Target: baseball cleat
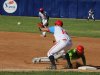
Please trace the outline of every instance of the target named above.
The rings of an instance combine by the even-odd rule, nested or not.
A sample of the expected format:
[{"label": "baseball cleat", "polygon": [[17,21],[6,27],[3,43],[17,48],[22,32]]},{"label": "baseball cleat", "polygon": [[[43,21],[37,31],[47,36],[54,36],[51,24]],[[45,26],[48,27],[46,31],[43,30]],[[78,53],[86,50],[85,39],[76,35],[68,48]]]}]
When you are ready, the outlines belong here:
[{"label": "baseball cleat", "polygon": [[72,64],[68,65],[68,63],[66,67],[65,65],[63,69],[73,69]]},{"label": "baseball cleat", "polygon": [[50,66],[45,69],[56,70],[57,69],[56,65],[50,65]]},{"label": "baseball cleat", "polygon": [[42,37],[46,37],[46,35],[39,35]]}]

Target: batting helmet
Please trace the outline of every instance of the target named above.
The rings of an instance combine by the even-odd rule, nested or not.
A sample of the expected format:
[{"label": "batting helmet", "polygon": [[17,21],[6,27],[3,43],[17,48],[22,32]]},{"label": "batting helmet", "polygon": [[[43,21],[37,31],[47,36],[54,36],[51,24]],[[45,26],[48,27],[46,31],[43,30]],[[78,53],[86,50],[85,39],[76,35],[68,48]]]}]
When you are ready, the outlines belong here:
[{"label": "batting helmet", "polygon": [[42,12],[45,10],[42,8],[40,8],[39,11]]},{"label": "batting helmet", "polygon": [[78,45],[76,49],[78,54],[81,55],[84,53],[84,47],[82,45]]},{"label": "batting helmet", "polygon": [[63,22],[60,20],[56,20],[55,23],[55,25],[61,26],[62,27],[63,26]]}]

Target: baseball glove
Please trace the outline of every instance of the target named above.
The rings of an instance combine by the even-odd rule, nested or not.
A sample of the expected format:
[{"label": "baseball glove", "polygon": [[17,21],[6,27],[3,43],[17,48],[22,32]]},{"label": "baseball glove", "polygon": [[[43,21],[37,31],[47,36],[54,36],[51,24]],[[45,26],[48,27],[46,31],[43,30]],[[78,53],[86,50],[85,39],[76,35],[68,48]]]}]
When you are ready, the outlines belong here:
[{"label": "baseball glove", "polygon": [[42,23],[38,23],[38,25],[36,25],[40,28],[43,28],[44,27]]}]

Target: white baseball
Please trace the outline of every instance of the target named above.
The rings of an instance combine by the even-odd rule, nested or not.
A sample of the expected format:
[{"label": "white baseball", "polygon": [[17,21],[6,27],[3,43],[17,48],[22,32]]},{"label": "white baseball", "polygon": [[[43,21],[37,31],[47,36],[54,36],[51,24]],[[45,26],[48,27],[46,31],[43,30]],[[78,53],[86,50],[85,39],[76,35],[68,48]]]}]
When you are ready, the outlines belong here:
[{"label": "white baseball", "polygon": [[17,22],[18,25],[22,24],[20,23],[22,22]]}]

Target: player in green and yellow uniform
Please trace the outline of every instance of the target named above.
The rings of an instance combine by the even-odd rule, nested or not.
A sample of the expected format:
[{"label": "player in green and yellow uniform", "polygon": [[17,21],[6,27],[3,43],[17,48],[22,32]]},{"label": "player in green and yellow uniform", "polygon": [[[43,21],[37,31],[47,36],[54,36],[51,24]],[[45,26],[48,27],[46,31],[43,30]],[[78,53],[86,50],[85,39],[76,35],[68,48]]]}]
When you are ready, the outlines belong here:
[{"label": "player in green and yellow uniform", "polygon": [[68,51],[66,54],[65,59],[67,59],[68,63],[67,68],[72,68],[71,60],[75,60],[81,58],[82,58],[83,65],[86,65],[86,61],[84,53],[84,47],[80,45],[78,46],[77,47],[77,48],[69,50]]}]

